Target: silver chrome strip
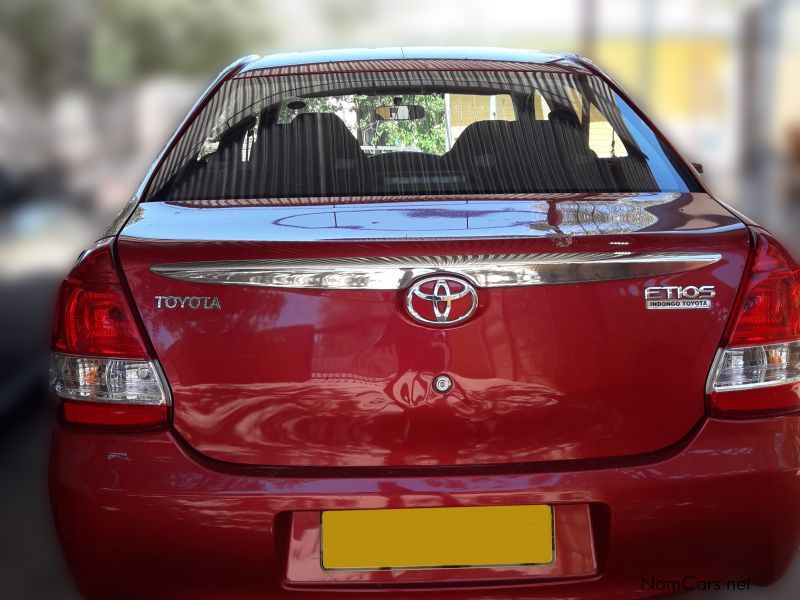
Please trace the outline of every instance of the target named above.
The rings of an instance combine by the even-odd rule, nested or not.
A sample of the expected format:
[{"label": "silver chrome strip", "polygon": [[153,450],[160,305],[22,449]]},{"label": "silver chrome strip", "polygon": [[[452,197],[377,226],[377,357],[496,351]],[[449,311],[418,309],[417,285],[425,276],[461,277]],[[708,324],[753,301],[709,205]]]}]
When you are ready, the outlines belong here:
[{"label": "silver chrome strip", "polygon": [[480,287],[508,287],[600,281],[653,276],[693,270],[718,262],[722,255],[715,253],[650,253],[609,252],[603,253],[494,254],[480,255],[397,257],[357,257],[322,259],[224,261],[162,264],[152,266],[150,271],[176,280],[205,283],[283,288],[348,290],[352,289],[395,290],[404,288],[413,280],[421,276],[445,272],[461,276]]}]

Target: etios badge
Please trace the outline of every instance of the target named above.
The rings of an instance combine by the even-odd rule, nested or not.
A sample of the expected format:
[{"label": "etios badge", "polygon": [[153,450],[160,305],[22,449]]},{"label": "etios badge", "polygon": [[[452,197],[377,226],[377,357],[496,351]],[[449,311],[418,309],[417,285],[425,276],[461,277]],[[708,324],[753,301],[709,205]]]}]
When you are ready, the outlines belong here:
[{"label": "etios badge", "polygon": [[649,287],[644,290],[647,310],[694,309],[711,309],[712,301],[716,294],[715,286],[711,285],[704,286],[663,286]]},{"label": "etios badge", "polygon": [[443,326],[461,323],[473,315],[478,305],[478,297],[474,286],[464,279],[452,276],[441,275],[423,278],[412,285],[406,294],[406,308],[411,317],[424,324]]}]

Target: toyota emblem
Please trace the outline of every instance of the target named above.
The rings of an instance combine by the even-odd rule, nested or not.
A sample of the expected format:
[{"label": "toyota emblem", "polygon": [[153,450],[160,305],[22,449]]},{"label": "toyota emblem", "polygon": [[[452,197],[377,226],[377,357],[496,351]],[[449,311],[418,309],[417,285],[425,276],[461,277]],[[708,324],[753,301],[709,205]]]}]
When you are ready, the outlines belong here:
[{"label": "toyota emblem", "polygon": [[461,323],[473,315],[478,305],[478,297],[475,288],[466,280],[452,276],[440,275],[427,277],[416,281],[408,290],[406,294],[406,308],[411,317],[423,324],[443,326]]}]

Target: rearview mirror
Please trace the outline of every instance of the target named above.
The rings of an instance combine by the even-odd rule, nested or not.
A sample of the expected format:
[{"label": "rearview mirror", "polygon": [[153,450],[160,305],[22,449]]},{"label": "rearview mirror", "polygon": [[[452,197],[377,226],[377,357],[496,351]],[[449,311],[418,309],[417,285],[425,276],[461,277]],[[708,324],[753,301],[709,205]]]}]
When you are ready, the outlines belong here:
[{"label": "rearview mirror", "polygon": [[381,121],[401,121],[422,119],[425,114],[424,107],[417,105],[401,105],[397,106],[380,106],[375,109],[374,114]]}]

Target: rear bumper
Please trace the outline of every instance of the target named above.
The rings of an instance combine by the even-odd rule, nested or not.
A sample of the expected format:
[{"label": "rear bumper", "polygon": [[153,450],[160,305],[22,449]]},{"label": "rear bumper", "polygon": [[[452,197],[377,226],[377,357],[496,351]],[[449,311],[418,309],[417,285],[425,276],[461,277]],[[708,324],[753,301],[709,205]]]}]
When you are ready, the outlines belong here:
[{"label": "rear bumper", "polygon": [[440,598],[613,597],[648,596],[703,585],[704,581],[750,580],[753,584],[767,584],[783,574],[800,542],[800,416],[749,421],[708,420],[686,446],[653,462],[632,461],[609,468],[505,474],[349,477],[273,477],[199,463],[168,432],[118,435],[55,430],[51,455],[50,486],[56,524],[67,562],[81,590],[89,600],[139,598],[245,599],[287,597],[363,597],[364,588],[377,590],[376,581],[297,581],[297,556],[290,556],[289,549],[301,515],[329,509],[515,504],[551,504],[557,507],[586,507],[594,557],[591,571],[569,576],[550,573],[512,580],[456,581],[441,570],[420,584],[382,582],[380,592],[387,597],[407,597],[416,590],[422,599],[434,585]]}]

